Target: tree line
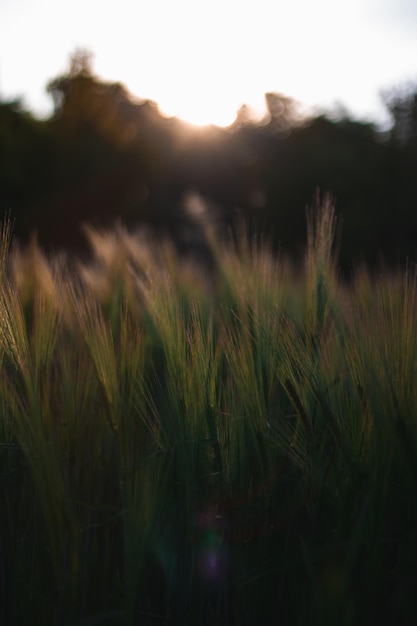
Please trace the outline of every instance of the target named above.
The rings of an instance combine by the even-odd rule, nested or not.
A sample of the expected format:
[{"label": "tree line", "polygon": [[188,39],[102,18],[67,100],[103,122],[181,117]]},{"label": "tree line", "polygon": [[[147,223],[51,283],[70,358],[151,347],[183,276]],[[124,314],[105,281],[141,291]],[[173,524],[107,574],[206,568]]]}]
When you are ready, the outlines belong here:
[{"label": "tree line", "polygon": [[144,225],[159,233],[167,233],[180,243],[197,218],[184,209],[183,195],[190,190],[199,191],[210,203],[213,218],[223,232],[230,231],[244,218],[249,233],[265,236],[277,248],[296,256],[305,249],[305,212],[318,192],[332,194],[343,223],[341,263],[347,267],[353,259],[375,265],[382,260],[391,266],[416,257],[417,211],[417,88],[412,85],[387,92],[383,97],[393,123],[389,131],[382,131],[371,123],[354,120],[347,114],[336,120],[325,114],[307,117],[299,117],[294,101],[277,93],[265,94],[268,116],[260,122],[253,121],[243,106],[230,128],[194,128],[175,118],[164,117],[154,102],[134,100],[122,84],[104,82],[94,75],[88,55],[79,52],[73,56],[67,73],[51,81],[47,88],[54,102],[54,112],[48,119],[38,120],[17,101],[0,101],[0,211],[13,219],[15,236],[25,242],[36,232],[39,243],[47,249],[82,250],[86,244],[81,226],[84,222],[108,227],[117,219],[128,226]]}]

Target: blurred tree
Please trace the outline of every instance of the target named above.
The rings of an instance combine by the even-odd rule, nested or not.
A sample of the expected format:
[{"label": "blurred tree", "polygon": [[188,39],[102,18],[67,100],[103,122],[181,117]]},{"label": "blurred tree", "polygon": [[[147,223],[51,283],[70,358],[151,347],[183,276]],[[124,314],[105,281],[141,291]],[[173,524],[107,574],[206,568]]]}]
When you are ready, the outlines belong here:
[{"label": "blurred tree", "polygon": [[2,214],[9,211],[16,224],[16,228],[19,233],[28,235],[31,228],[31,217],[28,210],[28,206],[43,196],[44,190],[44,182],[46,171],[50,176],[53,184],[53,151],[54,140],[47,123],[34,119],[30,113],[24,109],[20,100],[8,102],[0,102],[0,209]]},{"label": "blurred tree", "polygon": [[392,213],[390,224],[391,237],[396,241],[402,257],[406,256],[415,260],[417,256],[416,244],[417,238],[417,178],[416,174],[417,154],[417,83],[409,83],[402,86],[383,92],[382,98],[391,116],[392,122],[388,143],[390,158],[390,165],[389,174],[392,180],[392,187],[393,205],[396,209]]},{"label": "blurred tree", "polygon": [[92,54],[82,49],[78,49],[71,57],[69,72],[49,82],[47,89],[54,101],[54,119],[60,131],[72,136],[75,132],[77,141],[81,135],[93,135],[109,142],[115,146],[123,147],[130,142],[135,133],[135,123],[137,119],[132,120],[132,115],[121,117],[121,108],[125,105],[124,113],[126,113],[126,105],[129,101],[128,94],[122,85],[101,82],[94,74],[92,67]]},{"label": "blurred tree", "polygon": [[311,204],[317,191],[330,192],[337,202],[337,209],[343,216],[342,262],[347,262],[353,257],[375,259],[380,250],[388,250],[383,235],[386,216],[384,199],[386,195],[385,182],[381,175],[386,148],[382,143],[376,130],[372,125],[345,119],[334,122],[323,115],[315,118],[306,119],[304,124],[291,127],[286,134],[276,138],[269,151],[269,157],[265,167],[267,182],[267,203],[265,209],[266,232],[271,233],[274,239],[295,254],[303,256],[305,244],[305,208]]},{"label": "blurred tree", "polygon": [[94,222],[98,225],[106,225],[118,218],[127,221],[138,221],[148,218],[146,204],[150,188],[160,173],[162,156],[170,152],[165,145],[165,154],[158,144],[158,133],[156,129],[161,118],[156,106],[148,101],[136,103],[131,100],[127,91],[122,85],[103,82],[94,75],[92,67],[92,54],[84,50],[76,50],[70,60],[69,72],[51,81],[47,88],[54,101],[54,113],[49,123],[61,145],[56,155],[59,162],[60,182],[58,193],[52,193],[38,212],[48,216],[49,229],[43,228],[45,244],[49,238],[58,241],[58,231],[62,233],[63,243],[75,242],[80,246],[82,238],[79,228],[81,222]]},{"label": "blurred tree", "polygon": [[280,134],[285,134],[295,127],[305,122],[306,116],[301,113],[299,103],[293,99],[280,93],[274,92],[265,93],[265,99],[270,119],[268,125],[270,131]]},{"label": "blurred tree", "polygon": [[403,86],[383,91],[382,94],[382,99],[391,117],[392,121],[391,138],[401,144],[405,144],[411,141],[417,141],[417,84],[409,83]]}]

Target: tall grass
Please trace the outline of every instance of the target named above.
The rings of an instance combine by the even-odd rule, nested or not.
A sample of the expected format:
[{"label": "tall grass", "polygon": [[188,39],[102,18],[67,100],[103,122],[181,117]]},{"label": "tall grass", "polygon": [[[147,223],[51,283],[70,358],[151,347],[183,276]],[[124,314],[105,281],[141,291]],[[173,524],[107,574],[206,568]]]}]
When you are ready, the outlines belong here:
[{"label": "tall grass", "polygon": [[309,214],[306,262],[303,271],[272,255],[267,246],[242,240],[234,249],[212,244],[218,270],[209,277],[181,263],[169,244],[156,246],[120,229],[105,233],[89,230],[93,256],[89,263],[47,258],[35,245],[23,252],[10,243],[10,228],[4,223],[0,256],[0,623],[21,625],[35,622],[46,625],[135,624],[372,624],[386,618],[409,624],[417,608],[413,587],[416,552],[417,415],[416,274],[410,267],[401,275],[370,276],[362,269],[349,286],[338,279],[334,243],[336,221],[331,202],[326,200]]}]

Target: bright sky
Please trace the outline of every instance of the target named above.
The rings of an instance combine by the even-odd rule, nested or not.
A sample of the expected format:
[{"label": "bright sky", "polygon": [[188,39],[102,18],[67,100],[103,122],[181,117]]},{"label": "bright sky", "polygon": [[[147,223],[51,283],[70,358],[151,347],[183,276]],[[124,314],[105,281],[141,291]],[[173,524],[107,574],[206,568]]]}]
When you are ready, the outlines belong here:
[{"label": "bright sky", "polygon": [[362,119],[383,120],[383,109],[379,96],[380,91],[410,81],[417,81],[417,0],[116,0],[0,0],[0,99],[22,96],[26,106],[37,114],[46,115],[52,110],[52,101],[45,91],[46,82],[67,70],[70,53],[78,47],[89,48],[94,54],[94,71],[104,80],[123,82],[134,95],[155,100],[164,112],[177,115],[191,122],[227,124],[232,122],[240,105],[245,102],[259,111],[264,108],[264,92],[277,91],[295,98],[304,104],[331,107],[341,102],[351,114]]}]

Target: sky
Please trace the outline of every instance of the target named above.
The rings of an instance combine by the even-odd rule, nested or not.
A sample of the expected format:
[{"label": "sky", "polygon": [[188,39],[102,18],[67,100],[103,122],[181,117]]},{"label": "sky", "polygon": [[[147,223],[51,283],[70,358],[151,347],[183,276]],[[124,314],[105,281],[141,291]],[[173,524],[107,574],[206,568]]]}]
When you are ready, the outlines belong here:
[{"label": "sky", "polygon": [[258,116],[264,112],[264,93],[274,91],[292,97],[307,107],[320,107],[330,111],[343,105],[353,118],[385,124],[387,119],[380,95],[381,91],[417,81],[417,0],[83,0],[0,0],[0,100],[22,97],[25,106],[38,116],[48,116],[52,110],[52,99],[46,92],[47,82],[68,70],[70,54],[77,48],[85,48],[93,52],[93,72],[106,81],[122,82],[134,96],[155,100],[163,112],[193,123],[226,125],[232,122],[240,106],[246,102]]}]

